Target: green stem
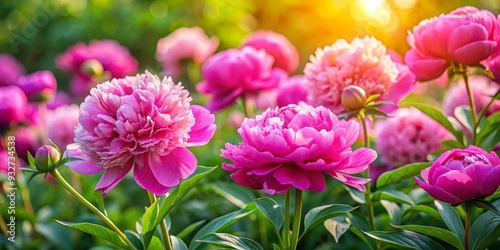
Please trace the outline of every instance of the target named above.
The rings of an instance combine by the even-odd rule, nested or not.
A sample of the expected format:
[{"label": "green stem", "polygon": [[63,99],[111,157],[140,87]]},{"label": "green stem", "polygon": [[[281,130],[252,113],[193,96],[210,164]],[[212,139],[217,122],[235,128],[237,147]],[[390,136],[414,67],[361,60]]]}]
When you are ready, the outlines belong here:
[{"label": "green stem", "polygon": [[469,250],[470,248],[470,234],[471,216],[471,202],[467,201],[465,204],[466,208],[466,219],[464,235],[464,240],[465,250]]},{"label": "green stem", "polygon": [[[166,225],[165,219],[162,219],[160,223],[160,227],[163,239],[164,247],[165,250],[171,250],[172,248],[168,229]],[[148,197],[150,201],[151,205],[157,200],[156,195],[148,191]]]},{"label": "green stem", "polygon": [[112,230],[116,232],[121,239],[125,242],[129,249],[136,250],[135,246],[130,241],[126,236],[112,221],[93,205],[89,202],[79,193],[69,185],[56,169],[54,169],[49,172],[63,187],[73,195],[84,205],[90,210],[103,220],[104,223],[109,226]]},{"label": "green stem", "polygon": [[282,249],[287,250],[285,249],[289,249],[290,239],[290,205],[291,189],[287,191],[285,195],[285,209],[284,213],[285,217],[284,220],[283,239],[283,244]]},{"label": "green stem", "polygon": [[302,211],[302,190],[296,189],[295,190],[295,199],[294,216],[292,234],[292,240],[290,248],[290,250],[296,250],[298,241],[300,228]]},{"label": "green stem", "polygon": [[500,97],[500,89],[499,89],[496,94],[495,94],[484,108],[480,112],[476,122],[476,127],[478,127],[481,120],[485,115],[489,108],[493,103],[498,98]]},{"label": "green stem", "polygon": [[466,88],[469,101],[471,117],[472,121],[472,140],[470,144],[475,145],[478,121],[476,117],[476,109],[472,91],[468,80],[468,76],[466,71],[462,72]]},{"label": "green stem", "polygon": [[[371,196],[371,184],[372,183],[368,182],[365,185],[366,190],[365,193],[365,200],[368,214],[369,224],[372,231],[376,231],[376,227],[374,217],[374,210],[372,201]],[[366,118],[363,113],[360,113],[360,118],[359,120],[361,121],[364,135],[364,147],[366,148],[370,148],[370,143],[367,129]],[[365,179],[366,178],[370,178],[370,169],[368,166],[364,172]]]}]

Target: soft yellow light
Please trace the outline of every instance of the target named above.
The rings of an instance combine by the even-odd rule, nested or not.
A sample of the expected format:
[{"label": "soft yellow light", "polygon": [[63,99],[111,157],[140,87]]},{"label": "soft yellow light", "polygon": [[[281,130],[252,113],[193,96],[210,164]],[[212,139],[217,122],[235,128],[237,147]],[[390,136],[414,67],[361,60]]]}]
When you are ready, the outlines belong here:
[{"label": "soft yellow light", "polygon": [[364,14],[372,17],[377,15],[380,11],[386,8],[385,5],[385,0],[357,0],[357,3],[359,7]]}]

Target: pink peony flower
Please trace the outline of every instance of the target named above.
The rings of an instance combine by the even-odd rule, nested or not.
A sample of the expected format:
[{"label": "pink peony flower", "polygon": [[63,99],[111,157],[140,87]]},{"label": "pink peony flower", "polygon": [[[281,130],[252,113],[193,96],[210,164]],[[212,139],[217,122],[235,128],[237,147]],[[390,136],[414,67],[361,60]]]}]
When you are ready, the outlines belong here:
[{"label": "pink peony flower", "polygon": [[316,192],[321,192],[325,190],[325,181],[323,172],[346,184],[363,191],[366,189],[363,185],[370,180],[350,175],[362,172],[376,157],[376,151],[366,148],[357,149],[353,151],[352,147],[359,133],[359,125],[354,121],[339,120],[331,111],[323,107],[314,108],[303,103],[299,105],[292,104],[282,108],[269,109],[254,119],[245,119],[238,131],[242,138],[242,142],[237,145],[227,143],[222,151],[221,157],[229,159],[233,163],[223,163],[222,167],[227,171],[232,172],[231,177],[239,184],[255,189],[261,189],[265,192],[272,195],[286,192],[292,187],[302,190],[310,190]]},{"label": "pink peony flower", "polygon": [[39,134],[36,127],[18,126],[15,131],[13,135],[15,136],[15,145],[17,156],[25,162],[29,162],[27,154],[29,151],[33,155],[35,155],[37,149],[42,146],[42,142]]},{"label": "pink peony flower", "polygon": [[481,148],[472,145],[465,149],[456,149],[450,150],[444,153],[428,168],[422,170],[421,174],[423,181],[416,177],[415,178],[420,187],[424,189],[427,193],[436,199],[453,204],[460,204],[461,202],[484,198],[489,196],[495,192],[500,186],[500,158],[493,152],[489,153]]},{"label": "pink peony flower", "polygon": [[18,80],[18,85],[25,93],[27,97],[30,102],[44,102],[53,99],[57,88],[57,82],[52,72],[45,70],[43,71],[38,71],[26,76],[21,76]]},{"label": "pink peony flower", "polygon": [[393,169],[410,163],[427,161],[427,156],[437,150],[441,148],[441,141],[453,138],[450,133],[438,123],[428,116],[414,108],[403,108],[398,110],[394,117],[388,118],[375,122],[374,129],[374,137],[377,138],[375,145],[377,152],[379,152],[381,164],[390,169]]},{"label": "pink peony flower", "polygon": [[[469,78],[470,85],[475,103],[476,111],[479,112],[485,107],[491,99],[491,96],[495,95],[499,89],[500,86],[491,81],[489,78],[481,75],[471,75]],[[458,83],[454,84],[448,89],[443,98],[442,107],[444,113],[449,116],[454,116],[454,110],[459,106],[465,105],[469,106],[468,96],[465,84],[462,79]],[[495,100],[485,114],[488,115],[500,111],[500,100]]]},{"label": "pink peony flower", "polygon": [[281,84],[277,90],[277,104],[279,107],[286,106],[289,104],[298,104],[301,102],[306,102],[308,95],[309,91],[307,83],[307,79],[302,75],[291,76],[287,81],[285,81]]},{"label": "pink peony flower", "polygon": [[17,123],[25,118],[25,110],[27,109],[28,103],[26,96],[22,90],[16,85],[10,86],[0,87],[0,129],[7,129],[12,126],[16,125]]},{"label": "pink peony flower", "polygon": [[233,104],[238,97],[254,97],[259,91],[270,89],[277,87],[282,80],[285,79],[287,74],[283,70],[277,69],[272,69],[273,60],[272,57],[268,56],[264,50],[258,50],[252,47],[246,47],[239,49],[229,49],[218,53],[209,58],[204,64],[202,68],[202,73],[204,80],[195,87],[200,93],[213,95],[207,106],[208,109],[215,112],[223,109]]},{"label": "pink peony flower", "polygon": [[[500,84],[500,35],[498,35],[497,45],[491,55],[484,63],[489,69],[492,73],[494,78],[493,80],[497,83]],[[500,15],[498,15],[497,22],[500,31]]]},{"label": "pink peony flower", "polygon": [[253,47],[257,49],[263,49],[274,58],[274,67],[280,68],[292,74],[297,68],[299,64],[299,54],[297,50],[293,44],[284,36],[280,34],[273,31],[265,30],[261,30],[253,33],[249,35],[243,43],[242,47],[248,46]]},{"label": "pink peony flower", "polygon": [[404,65],[399,65],[391,60],[384,45],[373,37],[366,37],[362,38],[356,38],[350,43],[342,39],[337,41],[333,44],[317,50],[305,67],[304,73],[309,83],[309,93],[308,102],[315,106],[321,105],[329,108],[336,113],[346,110],[341,106],[341,94],[344,88],[350,85],[356,85],[364,89],[368,96],[376,94],[380,94],[379,100],[391,101],[396,103],[405,96],[408,95],[415,86],[414,76],[408,71]]},{"label": "pink peony flower", "polygon": [[75,104],[70,105],[64,105],[59,107],[54,110],[48,110],[47,114],[47,118],[48,138],[54,142],[58,147],[64,149],[69,144],[74,143],[74,129],[78,123],[79,113],[79,106]]},{"label": "pink peony flower", "polygon": [[176,77],[180,75],[182,71],[182,60],[187,59],[192,59],[196,64],[200,65],[208,59],[217,49],[219,45],[219,40],[215,37],[209,38],[200,27],[193,27],[189,28],[185,27],[181,27],[158,41],[156,51],[156,58],[162,66],[164,75],[169,76]]},{"label": "pink peony flower", "polygon": [[17,80],[20,76],[24,75],[24,68],[14,57],[9,54],[0,54],[0,86],[14,85],[17,84]]},{"label": "pink peony flower", "polygon": [[441,76],[451,64],[461,64],[469,66],[477,64],[489,57],[497,45],[500,34],[500,27],[492,13],[486,10],[480,10],[474,7],[466,6],[457,9],[446,15],[443,15],[422,21],[413,29],[413,32],[408,34],[407,41],[411,48],[405,55],[405,60],[410,69],[416,76],[418,80],[430,80]]},{"label": "pink peony flower", "polygon": [[47,103],[47,108],[51,110],[53,110],[61,106],[68,105],[72,102],[70,97],[66,92],[58,91],[57,91],[55,95],[53,100],[51,102]]},{"label": "pink peony flower", "polygon": [[67,155],[87,160],[70,162],[67,165],[77,172],[88,174],[105,171],[97,185],[95,190],[102,190],[105,195],[124,178],[126,174],[133,169],[134,178],[138,185],[157,195],[162,195],[168,192],[171,187],[179,184],[180,180],[186,178],[193,173],[197,165],[197,161],[194,155],[185,147],[204,145],[211,139],[215,131],[214,116],[202,107],[190,104],[191,99],[188,95],[188,91],[179,84],[174,84],[170,77],[162,80],[146,71],[145,73],[132,77],[111,80],[98,85],[92,90],[80,107],[79,123],[75,130],[75,142],[79,145],[71,144],[67,147]]}]

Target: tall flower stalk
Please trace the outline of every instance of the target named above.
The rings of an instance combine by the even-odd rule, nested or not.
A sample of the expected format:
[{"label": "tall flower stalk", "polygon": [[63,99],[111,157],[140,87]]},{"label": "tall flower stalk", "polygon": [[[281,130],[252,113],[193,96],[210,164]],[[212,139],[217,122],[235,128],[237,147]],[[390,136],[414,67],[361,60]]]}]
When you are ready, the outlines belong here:
[{"label": "tall flower stalk", "polygon": [[[168,227],[167,227],[165,219],[162,219],[160,223],[160,228],[163,240],[163,242],[165,250],[171,250],[172,248]],[[150,201],[150,204],[153,205],[157,200],[157,199],[156,195],[151,192],[148,191],[148,197]],[[155,205],[158,206],[158,204]]]}]

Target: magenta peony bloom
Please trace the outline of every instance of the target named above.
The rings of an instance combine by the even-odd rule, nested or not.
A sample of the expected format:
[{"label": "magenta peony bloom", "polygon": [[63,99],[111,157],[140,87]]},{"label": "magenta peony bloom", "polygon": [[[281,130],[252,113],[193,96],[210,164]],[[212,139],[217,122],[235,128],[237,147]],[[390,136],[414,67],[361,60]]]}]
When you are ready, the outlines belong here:
[{"label": "magenta peony bloom", "polygon": [[493,152],[489,153],[481,148],[472,145],[465,149],[456,149],[450,150],[444,153],[428,168],[422,170],[421,174],[423,181],[416,177],[415,178],[420,187],[436,199],[452,204],[460,204],[461,202],[484,198],[489,196],[495,192],[500,186],[500,158]]},{"label": "magenta peony bloom", "polygon": [[217,49],[219,45],[219,40],[215,37],[209,38],[200,27],[193,27],[189,28],[185,27],[181,27],[158,41],[156,51],[156,58],[162,66],[164,75],[169,76],[176,77],[180,75],[182,71],[182,60],[187,59],[192,59],[196,64],[200,65],[208,59]]},{"label": "magenta peony bloom", "polygon": [[[0,165],[0,175],[7,175],[9,171],[9,166],[8,164],[9,160],[8,158],[10,157],[7,150],[3,149],[0,145],[0,162],[5,163]],[[0,139],[4,139],[2,138],[0,138]]]},{"label": "magenta peony bloom", "polygon": [[284,36],[280,34],[273,31],[265,30],[261,30],[253,33],[249,35],[243,43],[242,47],[248,46],[253,47],[257,49],[263,49],[274,58],[274,67],[280,68],[292,74],[297,68],[299,64],[299,54],[297,50],[293,44]]},{"label": "magenta peony bloom", "polygon": [[427,156],[437,150],[441,148],[441,141],[453,138],[450,133],[438,123],[428,116],[416,109],[412,108],[405,108],[398,110],[394,117],[378,120],[374,126],[374,137],[377,138],[375,144],[376,148],[379,153],[381,163],[390,170],[410,163],[427,161]]},{"label": "magenta peony bloom", "polygon": [[291,76],[287,81],[285,81],[281,84],[277,90],[277,104],[279,107],[286,106],[289,104],[298,104],[301,102],[306,102],[309,92],[307,83],[307,79],[302,75]]},{"label": "magenta peony bloom", "polygon": [[368,97],[369,95],[380,94],[379,100],[391,101],[396,103],[405,96],[408,95],[415,86],[414,76],[405,68],[406,66],[395,63],[388,54],[385,46],[373,37],[366,37],[362,38],[356,38],[350,43],[342,39],[337,41],[333,44],[317,50],[305,67],[304,72],[309,84],[309,93],[308,102],[315,106],[321,105],[329,108],[336,113],[346,110],[341,106],[341,94],[344,88],[350,85],[356,85],[364,89]]},{"label": "magenta peony bloom", "polygon": [[[480,75],[471,75],[469,78],[470,85],[475,103],[476,111],[479,112],[490,102],[492,96],[496,94],[500,87],[500,85],[494,83],[487,77]],[[449,116],[454,116],[454,109],[461,105],[469,106],[468,96],[465,84],[464,84],[463,79],[451,86],[444,95],[442,103],[442,108],[444,113]],[[500,100],[495,100],[485,114],[488,115],[500,111]]]},{"label": "magenta peony bloom", "polygon": [[17,84],[17,79],[25,73],[24,68],[14,57],[9,54],[0,54],[0,86],[14,85]]},{"label": "magenta peony bloom", "polygon": [[222,168],[232,173],[231,177],[239,184],[255,189],[261,189],[265,192],[272,195],[286,192],[293,187],[302,190],[310,190],[316,192],[324,192],[325,184],[324,173],[333,177],[344,183],[365,192],[364,184],[370,180],[350,175],[362,172],[376,157],[376,151],[366,148],[357,149],[353,151],[352,146],[355,142],[359,132],[359,126],[357,122],[340,120],[329,110],[323,107],[314,108],[303,103],[299,105],[292,104],[282,108],[269,109],[254,119],[245,119],[238,131],[242,138],[242,142],[238,145],[226,144],[226,149],[222,150],[221,156],[232,161],[232,163],[223,163]]},{"label": "magenta peony bloom", "polygon": [[45,70],[43,71],[38,71],[26,76],[21,76],[18,80],[18,85],[25,93],[27,97],[30,102],[44,102],[52,99],[55,94],[57,87],[57,82],[52,72]]},{"label": "magenta peony bloom", "polygon": [[42,142],[39,134],[36,127],[18,126],[13,134],[16,138],[15,143],[16,152],[19,158],[25,162],[29,162],[27,154],[29,151],[33,155],[35,155],[37,149],[42,146]]},{"label": "magenta peony bloom", "polygon": [[74,143],[74,129],[78,123],[79,115],[79,106],[75,104],[70,105],[64,105],[59,107],[54,110],[48,110],[47,114],[47,118],[48,138],[53,142],[60,148],[64,149],[69,144]]},{"label": "magenta peony bloom", "polygon": [[6,129],[13,125],[16,125],[17,123],[25,118],[25,113],[28,106],[28,102],[26,96],[22,90],[16,85],[10,86],[0,87],[0,129]]},{"label": "magenta peony bloom", "polygon": [[446,15],[442,15],[426,20],[420,22],[407,37],[407,41],[411,48],[405,55],[405,62],[416,76],[418,80],[430,80],[438,77],[442,75],[450,65],[456,63],[466,65],[474,65],[489,57],[497,45],[500,34],[500,26],[492,13],[486,10],[480,10],[474,7],[466,6],[457,9]]},{"label": "magenta peony bloom", "polygon": [[95,189],[106,194],[124,178],[127,173],[133,169],[134,178],[138,185],[157,195],[162,195],[168,192],[171,187],[179,184],[180,180],[186,178],[193,173],[197,165],[197,161],[194,155],[185,147],[204,145],[211,139],[215,131],[214,116],[202,107],[190,104],[191,99],[188,95],[188,91],[179,84],[174,84],[170,77],[162,80],[146,71],[145,73],[132,77],[111,80],[98,85],[92,90],[80,107],[79,123],[75,130],[75,142],[79,145],[71,144],[67,147],[67,155],[89,160],[87,161],[74,161],[66,164],[76,172],[85,173],[96,173],[100,171],[105,171]]},{"label": "magenta peony bloom", "polygon": [[229,49],[218,53],[209,58],[204,64],[202,68],[202,73],[204,80],[195,87],[200,93],[213,95],[207,106],[208,109],[215,112],[223,109],[233,104],[238,97],[254,97],[259,91],[276,88],[282,80],[286,78],[287,73],[280,69],[272,69],[273,59],[263,50],[258,50],[252,47],[244,47],[240,49]]}]

